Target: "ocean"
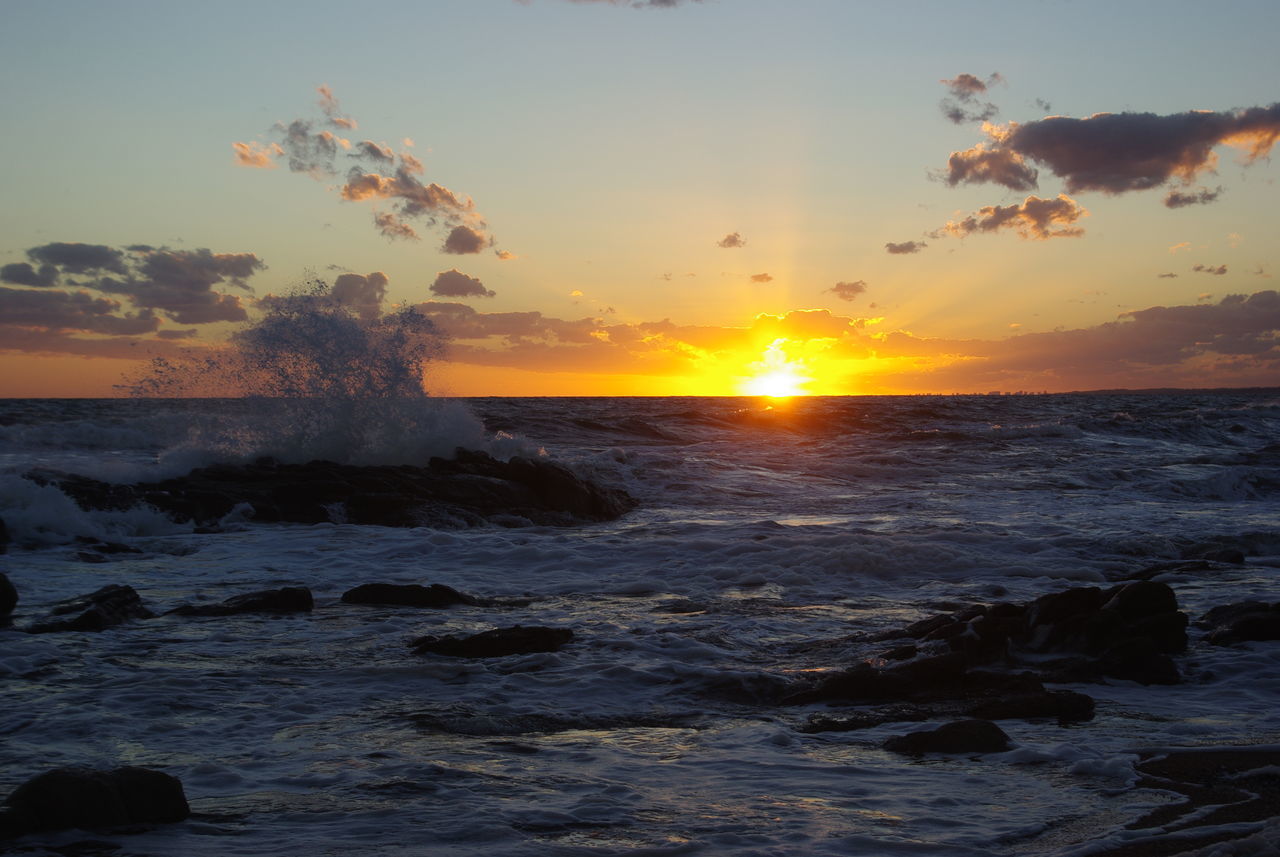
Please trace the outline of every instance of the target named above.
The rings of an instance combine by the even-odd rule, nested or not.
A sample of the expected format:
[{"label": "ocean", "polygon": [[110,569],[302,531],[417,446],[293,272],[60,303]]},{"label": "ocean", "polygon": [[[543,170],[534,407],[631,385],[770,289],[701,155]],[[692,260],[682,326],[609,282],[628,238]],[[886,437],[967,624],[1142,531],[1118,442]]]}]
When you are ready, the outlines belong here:
[{"label": "ocean", "polygon": [[[18,853],[140,855],[1089,855],[1159,834],[1127,826],[1177,796],[1139,783],[1138,762],[1176,748],[1280,750],[1280,643],[1210,644],[1196,621],[1215,605],[1280,600],[1280,389],[1027,395],[793,398],[601,398],[423,399],[407,410],[314,400],[301,413],[264,399],[0,400],[0,513],[11,540],[0,564],[21,595],[11,628],[0,631],[0,794],[50,767],[141,765],[179,777],[194,814],[187,821],[134,831],[32,833],[10,846]],[[1177,685],[1146,685],[1122,678],[1052,684],[1092,696],[1096,715],[1083,723],[1044,718],[999,720],[1013,745],[1005,752],[905,755],[882,748],[886,738],[941,724],[941,719],[815,732],[813,718],[857,710],[851,702],[782,703],[783,689],[863,662],[881,666],[892,631],[933,616],[1139,578],[1167,583],[1192,623]],[[33,470],[82,474],[111,482],[154,481],[212,463],[323,458],[359,464],[421,464],[458,447],[547,458],[639,501],[619,520],[574,526],[386,527],[344,523],[262,524],[243,508],[205,529],[146,508],[84,511],[54,484],[25,478]],[[162,615],[97,632],[23,633],[57,602],[111,584],[131,585],[154,612],[280,586],[309,587],[316,601],[312,613],[197,617]],[[516,624],[571,628],[575,639],[558,651],[476,659],[416,654],[406,644],[421,635],[467,634]],[[442,610],[344,604],[343,592],[366,582],[444,584],[483,601]],[[1263,853],[1277,841],[1274,821],[1234,828],[1255,850],[1201,849],[1204,855]]]}]

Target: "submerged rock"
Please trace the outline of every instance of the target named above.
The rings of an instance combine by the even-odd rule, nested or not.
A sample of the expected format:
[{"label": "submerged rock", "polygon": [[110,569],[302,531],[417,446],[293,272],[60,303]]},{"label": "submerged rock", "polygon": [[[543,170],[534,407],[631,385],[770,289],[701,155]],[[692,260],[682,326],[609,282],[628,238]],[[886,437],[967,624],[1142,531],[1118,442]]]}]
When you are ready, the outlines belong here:
[{"label": "submerged rock", "polygon": [[111,584],[89,594],[60,602],[51,609],[47,618],[34,624],[27,629],[31,633],[45,633],[67,631],[101,631],[131,620],[152,618],[155,614],[144,606],[137,592],[131,586]]},{"label": "submerged rock", "polygon": [[1197,626],[1207,630],[1206,640],[1215,645],[1232,645],[1249,641],[1269,641],[1280,640],[1280,602],[1270,604],[1257,601],[1248,601],[1212,608],[1196,622]]},{"label": "submerged rock", "polygon": [[914,732],[889,738],[883,744],[884,749],[894,752],[915,755],[927,753],[972,753],[981,754],[1003,752],[1011,749],[1012,743],[1008,735],[991,721],[979,719],[970,719],[948,723],[936,729]]},{"label": "submerged rock", "polygon": [[500,657],[521,654],[559,651],[561,647],[574,639],[574,634],[571,629],[534,626],[514,626],[494,629],[466,637],[444,636],[424,636],[411,641],[410,645],[417,654],[436,654],[454,657],[475,658]]},{"label": "submerged rock", "polygon": [[138,767],[123,767],[108,771],[75,767],[53,769],[26,781],[7,797],[0,819],[0,831],[9,836],[44,830],[109,828],[129,825],[178,822],[189,817],[190,811],[180,780],[165,773]]},{"label": "submerged rock", "polygon": [[523,519],[535,524],[556,526],[615,519],[636,506],[635,500],[621,490],[599,486],[577,476],[565,467],[545,460],[516,457],[504,463],[482,452],[459,449],[453,459],[433,458],[426,467],[403,465],[357,466],[317,460],[306,464],[284,464],[268,458],[248,465],[216,465],[160,482],[120,486],[70,474],[31,471],[26,477],[41,484],[55,484],[85,509],[124,509],[147,504],[178,520],[190,520],[201,526],[212,526],[242,503],[251,507],[253,520],[265,522],[348,523],[402,527],[423,526],[462,527]]},{"label": "submerged rock", "polygon": [[345,603],[371,605],[405,606],[427,608],[443,608],[455,605],[475,606],[481,604],[478,599],[464,594],[446,585],[434,584],[427,586],[411,584],[367,583],[346,591],[340,599]]},{"label": "submerged rock", "polygon": [[168,612],[172,615],[193,616],[223,616],[253,613],[287,614],[312,611],[314,603],[311,591],[305,587],[286,587],[278,589],[258,591],[231,597],[217,604],[205,605],[183,605]]},{"label": "submerged rock", "polygon": [[0,622],[7,621],[8,617],[16,607],[19,599],[18,593],[16,588],[4,573],[0,573]]}]

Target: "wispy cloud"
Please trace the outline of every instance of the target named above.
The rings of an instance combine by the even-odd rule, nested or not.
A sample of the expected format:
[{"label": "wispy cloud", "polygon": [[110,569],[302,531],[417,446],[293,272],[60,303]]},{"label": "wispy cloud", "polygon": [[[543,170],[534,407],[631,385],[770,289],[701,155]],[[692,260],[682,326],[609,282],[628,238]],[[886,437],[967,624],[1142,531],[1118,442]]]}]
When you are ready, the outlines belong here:
[{"label": "wispy cloud", "polygon": [[999,112],[995,104],[981,100],[980,96],[985,95],[991,86],[1004,80],[998,72],[993,74],[985,81],[969,73],[963,73],[952,79],[945,79],[940,82],[948,88],[949,95],[940,102],[940,107],[944,115],[952,122],[958,124],[989,121]]},{"label": "wispy cloud", "polygon": [[[299,119],[275,125],[273,132],[277,139],[267,143],[233,142],[237,163],[252,167],[270,167],[283,160],[291,172],[304,174],[323,182],[342,176],[337,192],[342,201],[384,203],[390,208],[375,208],[371,216],[374,227],[387,239],[420,240],[417,224],[448,230],[441,249],[448,253],[474,253],[493,244],[484,219],[476,210],[473,201],[437,183],[423,180],[425,168],[421,160],[406,150],[413,142],[405,137],[405,150],[397,151],[389,145],[369,139],[354,142],[341,134],[357,129],[357,121],[341,112],[337,100],[328,86],[321,86],[319,104],[324,119]],[[350,167],[341,167],[339,159],[346,163],[356,162]]]},{"label": "wispy cloud", "polygon": [[884,245],[887,253],[893,255],[901,255],[914,254],[920,252],[928,246],[926,242],[913,240],[899,243],[889,242]]},{"label": "wispy cloud", "polygon": [[866,292],[868,285],[865,281],[861,280],[855,281],[841,281],[825,291],[833,293],[842,300],[847,301],[853,301],[860,295]]},{"label": "wispy cloud", "polygon": [[935,233],[934,237],[952,236],[963,238],[975,233],[990,233],[1008,230],[1014,232],[1024,239],[1037,240],[1064,237],[1081,237],[1085,230],[1073,224],[1089,213],[1069,197],[1061,194],[1052,200],[1029,195],[1022,203],[1005,206],[987,206],[958,221],[950,221]]}]

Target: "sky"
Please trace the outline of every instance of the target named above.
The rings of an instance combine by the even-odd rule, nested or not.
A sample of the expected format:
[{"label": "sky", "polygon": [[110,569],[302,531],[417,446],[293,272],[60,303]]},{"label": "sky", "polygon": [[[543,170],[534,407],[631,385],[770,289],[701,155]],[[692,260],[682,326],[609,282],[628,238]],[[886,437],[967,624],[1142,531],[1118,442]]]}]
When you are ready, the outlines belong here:
[{"label": "sky", "polygon": [[1180,387],[1280,386],[1280,219],[1274,146],[1280,136],[1280,5],[1271,0],[1230,2],[869,2],[833,0],[385,0],[378,5],[6,0],[0,37],[0,99],[10,115],[0,145],[0,397],[112,396],[157,357],[175,359],[221,347],[281,296],[323,279],[336,299],[365,321],[408,306],[427,316],[450,341],[426,383],[438,395],[667,395],[960,393]]}]

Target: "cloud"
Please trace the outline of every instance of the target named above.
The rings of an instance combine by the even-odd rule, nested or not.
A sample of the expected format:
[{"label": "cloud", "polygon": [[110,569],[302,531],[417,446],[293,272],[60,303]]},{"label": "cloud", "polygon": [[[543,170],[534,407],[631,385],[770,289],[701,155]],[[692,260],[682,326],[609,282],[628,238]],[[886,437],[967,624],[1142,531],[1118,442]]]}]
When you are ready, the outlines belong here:
[{"label": "cloud", "polygon": [[1068,193],[1094,190],[1114,195],[1153,188],[1177,179],[1187,184],[1216,165],[1215,147],[1224,144],[1244,149],[1246,164],[1268,155],[1280,134],[1280,103],[1228,112],[1192,111],[1168,115],[1148,113],[1101,113],[1082,119],[1054,116],[1023,124],[1011,123],[1005,126],[983,125],[989,140],[963,152],[952,153],[946,178],[949,184],[991,182],[1019,191],[1035,187],[1036,174],[1026,163],[1038,163],[1063,180]]},{"label": "cloud", "polygon": [[1201,264],[1197,264],[1191,267],[1192,271],[1204,273],[1212,275],[1221,276],[1227,274],[1228,270],[1227,265],[1223,264],[1216,266],[1208,266]]},{"label": "cloud", "polygon": [[233,142],[232,146],[235,153],[235,162],[242,166],[254,168],[275,168],[277,164],[274,159],[284,155],[284,150],[281,145],[277,143],[263,144],[255,142],[244,143],[240,142]]},{"label": "cloud", "polygon": [[[619,6],[629,6],[633,8],[674,8],[685,2],[703,2],[703,0],[570,0],[570,2],[581,4],[594,3],[602,3]],[[515,0],[524,5],[528,5],[531,0]]]},{"label": "cloud", "polygon": [[945,180],[948,185],[994,183],[1018,191],[1032,190],[1038,187],[1038,171],[1026,163],[1022,155],[1015,151],[998,147],[990,147],[982,142],[967,150],[955,152],[950,155]]},{"label": "cloud", "polygon": [[744,247],[747,243],[738,232],[734,232],[727,235],[717,243],[717,246],[728,249]]},{"label": "cloud", "polygon": [[899,243],[889,242],[884,245],[887,253],[894,255],[899,255],[914,254],[920,252],[928,246],[926,242],[913,240]]},{"label": "cloud", "polygon": [[495,250],[495,255],[502,261],[509,261],[518,258],[516,254],[506,250]]},{"label": "cloud", "polygon": [[1169,208],[1180,208],[1188,206],[1208,204],[1216,201],[1224,189],[1220,186],[1212,191],[1202,187],[1190,192],[1185,192],[1177,190],[1170,190],[1164,199],[1164,205]]},{"label": "cloud", "polygon": [[351,307],[362,320],[373,322],[381,313],[381,306],[386,294],[386,287],[389,281],[386,275],[381,271],[363,275],[345,273],[336,277],[328,294],[341,305]]},{"label": "cloud", "polygon": [[477,254],[490,245],[492,241],[482,232],[465,225],[458,225],[452,229],[441,247],[443,252],[456,255]]},{"label": "cloud", "polygon": [[1177,278],[1179,275],[1173,272],[1163,272],[1157,275],[1158,278]]},{"label": "cloud", "polygon": [[759,273],[750,276],[751,282],[762,283],[770,282],[774,279],[772,275],[768,273]]},{"label": "cloud", "polygon": [[1034,101],[1035,106],[1043,112],[1048,113],[1052,111],[1052,106],[1048,101],[1041,98],[1036,98]]},{"label": "cloud", "polygon": [[485,288],[482,282],[477,278],[466,275],[456,269],[452,269],[445,272],[440,272],[430,287],[432,294],[445,297],[494,297],[497,293]]},{"label": "cloud", "polygon": [[[122,249],[101,245],[55,242],[26,250],[29,263],[15,263],[0,268],[0,279],[13,284],[50,290],[48,299],[8,297],[13,307],[21,303],[29,312],[23,318],[35,318],[36,309],[45,313],[49,320],[60,314],[68,323],[42,325],[51,330],[65,329],[117,335],[149,332],[158,326],[157,312],[181,325],[243,320],[248,317],[240,297],[219,290],[228,287],[248,291],[248,279],[265,265],[255,254],[216,254],[207,249],[177,250],[138,245]],[[117,297],[127,300],[139,312],[121,314]],[[91,295],[91,291],[113,296],[109,298]],[[82,291],[53,291],[54,287]],[[93,319],[92,326],[85,326],[85,319]]]},{"label": "cloud", "polygon": [[1172,245],[1168,248],[1170,253],[1174,254],[1182,250],[1189,250],[1192,246],[1190,242],[1183,241]]},{"label": "cloud", "polygon": [[[62,333],[69,331],[111,335],[138,335],[154,332],[160,327],[160,319],[149,309],[133,314],[121,314],[122,305],[118,301],[81,291],[9,289],[0,286],[0,323],[6,327],[40,328],[47,332]],[[4,348],[12,348],[12,343],[5,343]]]},{"label": "cloud", "polygon": [[855,300],[857,296],[865,292],[868,286],[865,281],[860,280],[849,282],[842,281],[836,283],[832,288],[825,290],[834,294],[843,301],[851,301]]},{"label": "cloud", "polygon": [[978,97],[988,92],[989,86],[1004,81],[1000,73],[993,73],[985,82],[972,74],[963,73],[952,79],[946,79],[939,81],[949,89],[949,96],[940,101],[940,107],[944,115],[953,123],[960,124],[971,122],[986,122],[998,114],[998,108],[993,103],[981,101]]},{"label": "cloud", "polygon": [[1051,200],[1029,195],[1023,203],[1005,206],[987,206],[959,221],[950,221],[934,234],[934,238],[949,235],[962,238],[975,233],[985,233],[1012,230],[1024,239],[1039,240],[1061,237],[1078,237],[1084,234],[1083,228],[1071,225],[1089,213],[1066,195],[1061,195]]},{"label": "cloud", "polygon": [[332,92],[331,88],[326,85],[321,85],[316,89],[320,96],[318,103],[330,124],[336,127],[353,130],[358,127],[356,121],[340,113],[338,101]]},{"label": "cloud", "polygon": [[[278,139],[268,144],[232,143],[239,163],[260,168],[273,165],[276,158],[285,160],[291,172],[305,174],[317,180],[328,180],[342,173],[343,180],[336,192],[346,202],[387,203],[391,209],[375,208],[372,220],[377,231],[390,240],[420,240],[415,223],[450,229],[444,241],[445,253],[473,253],[480,249],[455,249],[472,245],[476,236],[480,236],[481,246],[491,246],[493,240],[484,233],[486,226],[471,200],[437,183],[422,180],[425,169],[422,161],[407,151],[396,152],[391,146],[368,139],[354,143],[329,129],[356,129],[355,120],[341,113],[331,89],[321,85],[319,103],[324,120],[297,119],[274,127]],[[354,160],[356,165],[339,169],[337,159],[345,151],[347,162]],[[405,147],[413,143],[405,137]]]}]

